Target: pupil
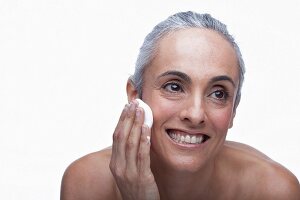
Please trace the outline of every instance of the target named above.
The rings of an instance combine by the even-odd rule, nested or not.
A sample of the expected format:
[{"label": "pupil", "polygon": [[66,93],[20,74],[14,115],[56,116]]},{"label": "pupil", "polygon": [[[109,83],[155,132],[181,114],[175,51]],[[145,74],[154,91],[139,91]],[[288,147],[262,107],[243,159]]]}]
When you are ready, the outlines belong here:
[{"label": "pupil", "polygon": [[217,92],[215,94],[217,98],[223,98],[224,96],[223,92],[219,91],[215,91]]},{"label": "pupil", "polygon": [[171,85],[172,90],[177,91],[178,91],[179,87],[177,85],[173,84],[174,85]]}]

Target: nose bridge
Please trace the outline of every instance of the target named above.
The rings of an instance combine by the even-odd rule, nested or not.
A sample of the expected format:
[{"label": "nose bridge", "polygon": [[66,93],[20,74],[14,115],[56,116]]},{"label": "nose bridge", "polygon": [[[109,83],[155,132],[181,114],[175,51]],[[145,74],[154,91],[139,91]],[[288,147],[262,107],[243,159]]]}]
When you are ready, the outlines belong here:
[{"label": "nose bridge", "polygon": [[196,92],[188,98],[186,104],[185,111],[183,111],[183,116],[182,118],[191,122],[196,125],[199,124],[203,123],[205,118],[205,105],[203,96],[200,92]]}]

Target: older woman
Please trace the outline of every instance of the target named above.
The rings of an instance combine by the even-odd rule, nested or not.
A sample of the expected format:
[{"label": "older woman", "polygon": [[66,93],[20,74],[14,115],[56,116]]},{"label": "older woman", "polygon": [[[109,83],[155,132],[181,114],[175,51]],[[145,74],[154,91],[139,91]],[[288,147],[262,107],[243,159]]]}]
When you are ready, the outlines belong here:
[{"label": "older woman", "polygon": [[[104,199],[144,200],[153,199],[186,200],[249,199],[279,199],[300,200],[299,182],[293,174],[283,167],[255,149],[240,143],[225,141],[228,129],[232,127],[234,118],[241,94],[241,89],[244,77],[244,65],[239,48],[227,31],[226,26],[217,20],[206,14],[202,15],[192,12],[176,13],[156,26],[146,38],[139,54],[134,75],[129,78],[127,85],[128,103],[123,110],[113,136],[113,147],[86,156],[76,161],[68,167],[63,177],[61,193],[61,199],[65,200],[72,199]],[[144,124],[144,110],[138,106],[136,98],[140,98],[150,106],[153,112],[154,122],[151,129]]]}]

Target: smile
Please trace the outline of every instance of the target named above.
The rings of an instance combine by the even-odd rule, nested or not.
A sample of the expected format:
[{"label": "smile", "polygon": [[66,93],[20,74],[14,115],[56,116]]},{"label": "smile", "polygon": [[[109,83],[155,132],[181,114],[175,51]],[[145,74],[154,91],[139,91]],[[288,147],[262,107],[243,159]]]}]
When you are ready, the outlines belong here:
[{"label": "smile", "polygon": [[168,129],[167,132],[169,136],[174,142],[182,144],[199,144],[203,143],[209,139],[209,136],[202,134],[196,134],[198,135],[192,134],[188,134],[188,133],[175,130]]}]

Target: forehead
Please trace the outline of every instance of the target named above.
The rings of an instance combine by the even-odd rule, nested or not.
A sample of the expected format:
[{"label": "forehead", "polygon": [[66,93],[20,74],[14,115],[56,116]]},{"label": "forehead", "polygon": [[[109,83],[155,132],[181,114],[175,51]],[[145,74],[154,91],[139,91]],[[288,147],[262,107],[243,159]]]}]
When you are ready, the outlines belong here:
[{"label": "forehead", "polygon": [[220,34],[213,30],[196,28],[190,28],[172,32],[164,36],[158,43],[155,55],[147,71],[151,72],[153,76],[168,70],[178,70],[193,74],[201,74],[210,73],[219,75],[220,74],[224,74],[232,76],[233,79],[238,77],[238,65],[235,51],[232,45]]}]

